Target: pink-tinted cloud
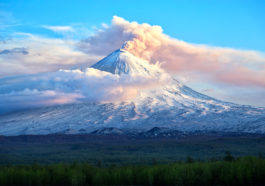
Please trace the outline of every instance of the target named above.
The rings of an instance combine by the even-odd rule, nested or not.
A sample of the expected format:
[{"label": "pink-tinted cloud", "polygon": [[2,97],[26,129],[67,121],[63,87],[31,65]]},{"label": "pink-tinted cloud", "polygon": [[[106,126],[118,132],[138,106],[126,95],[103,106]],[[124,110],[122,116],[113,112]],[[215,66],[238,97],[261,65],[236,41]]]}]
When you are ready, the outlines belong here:
[{"label": "pink-tinted cloud", "polygon": [[262,71],[252,70],[245,67],[240,66],[238,67],[226,72],[227,73],[220,74],[217,76],[218,80],[229,83],[231,83],[244,86],[245,85],[254,85],[262,87],[265,87],[265,75],[264,70]]},{"label": "pink-tinted cloud", "polygon": [[255,51],[239,50],[227,48],[214,47],[210,46],[193,44],[172,38],[163,33],[161,26],[152,26],[148,24],[139,24],[136,22],[129,22],[120,17],[114,16],[111,25],[100,30],[92,36],[87,39],[82,41],[79,45],[80,49],[89,53],[103,55],[121,46],[126,41],[127,41],[124,47],[126,49],[135,55],[154,63],[158,61],[162,63],[162,67],[172,73],[177,74],[194,73],[194,78],[198,78],[198,75],[203,75],[207,74],[207,77],[217,82],[241,86],[260,86],[265,88],[265,72],[264,68],[265,62],[265,58],[264,54]]}]

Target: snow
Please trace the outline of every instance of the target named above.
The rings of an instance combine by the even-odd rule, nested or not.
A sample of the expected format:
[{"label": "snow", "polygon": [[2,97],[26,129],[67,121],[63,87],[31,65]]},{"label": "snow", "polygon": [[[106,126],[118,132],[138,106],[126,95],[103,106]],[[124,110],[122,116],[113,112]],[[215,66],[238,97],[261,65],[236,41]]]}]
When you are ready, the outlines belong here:
[{"label": "snow", "polygon": [[121,75],[123,74],[132,75],[137,75],[142,74],[140,75],[154,76],[159,75],[163,72],[161,68],[160,69],[158,65],[152,65],[147,62],[147,61],[136,57],[127,51],[123,49],[118,49],[100,61],[93,65],[91,67],[96,69]]},{"label": "snow", "polygon": [[[136,130],[149,130],[155,127],[164,127],[182,131],[205,131],[236,132],[265,133],[265,108],[258,108],[225,102],[201,94],[182,84],[172,77],[167,83],[142,89],[138,96],[128,101],[103,103],[99,102],[87,102],[38,108],[38,109],[27,110],[11,113],[0,116],[0,135],[42,134],[61,133],[89,133],[95,131],[103,131],[106,133],[110,132],[105,128],[112,128],[111,131],[115,130],[116,134],[121,132],[117,129]],[[157,65],[151,65],[147,61],[137,58],[127,51],[123,49],[118,49],[91,67],[93,68],[121,76],[136,76],[140,74],[146,76],[155,77],[164,75],[166,73]]]}]

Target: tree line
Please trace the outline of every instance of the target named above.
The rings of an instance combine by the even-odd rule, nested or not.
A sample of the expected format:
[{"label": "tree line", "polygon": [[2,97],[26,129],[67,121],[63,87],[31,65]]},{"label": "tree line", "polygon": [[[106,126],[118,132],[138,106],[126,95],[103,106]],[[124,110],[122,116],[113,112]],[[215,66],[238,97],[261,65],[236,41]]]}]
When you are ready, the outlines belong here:
[{"label": "tree line", "polygon": [[0,185],[61,185],[65,186],[70,185],[151,185],[265,185],[265,159],[261,157],[248,157],[234,158],[231,154],[227,153],[223,161],[207,162],[194,161],[191,157],[188,157],[186,162],[180,162],[161,165],[155,164],[151,165],[123,166],[108,166],[110,167],[94,166],[83,163],[64,164],[42,165],[35,164],[31,165],[20,165],[0,166]]}]

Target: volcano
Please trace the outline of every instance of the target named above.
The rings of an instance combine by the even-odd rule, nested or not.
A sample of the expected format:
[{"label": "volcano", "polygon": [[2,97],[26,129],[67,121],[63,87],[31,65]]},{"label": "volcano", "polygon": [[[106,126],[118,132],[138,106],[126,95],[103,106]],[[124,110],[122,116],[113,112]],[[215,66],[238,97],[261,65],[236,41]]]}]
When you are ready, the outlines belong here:
[{"label": "volcano", "polygon": [[117,134],[135,131],[140,133],[154,129],[158,129],[179,131],[188,133],[189,132],[200,131],[205,133],[212,132],[265,133],[265,108],[260,108],[221,101],[197,92],[184,85],[163,71],[159,65],[154,65],[146,61],[135,56],[124,49],[118,49],[106,57],[90,67],[91,68],[117,75],[123,78],[143,76],[151,79],[166,79],[166,83],[162,83],[158,86],[152,86],[140,90],[137,96],[129,100],[125,100],[118,102],[96,102],[88,101],[80,103],[67,104],[43,107],[29,110],[18,111],[6,114],[0,116],[0,135],[39,135],[60,133],[67,134],[92,133],[112,133]]}]

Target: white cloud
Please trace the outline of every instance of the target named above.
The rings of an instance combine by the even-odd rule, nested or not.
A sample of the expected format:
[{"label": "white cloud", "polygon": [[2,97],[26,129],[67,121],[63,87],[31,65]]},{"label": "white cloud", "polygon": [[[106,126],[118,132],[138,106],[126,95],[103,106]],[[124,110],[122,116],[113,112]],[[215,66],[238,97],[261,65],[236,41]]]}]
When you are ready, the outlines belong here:
[{"label": "white cloud", "polygon": [[52,26],[44,25],[43,28],[45,28],[54,32],[60,33],[65,32],[74,32],[75,31],[74,28],[73,28],[70,26]]},{"label": "white cloud", "polygon": [[[58,39],[50,38],[46,38],[26,33],[17,33],[14,35],[14,39],[8,41],[4,44],[0,45],[0,50],[3,54],[0,57],[0,77],[22,74],[29,74],[43,72],[55,71],[59,69],[66,69],[74,67],[80,67],[85,68],[89,66],[101,58],[101,56],[90,54],[86,54],[80,51],[75,49],[75,41],[73,40]],[[24,49],[19,53],[17,52],[17,48]]]},{"label": "white cloud", "polygon": [[84,102],[113,102],[133,99],[139,92],[139,90],[149,87],[158,86],[162,83],[166,82],[167,78],[167,74],[161,74],[161,76],[151,77],[139,74],[137,75],[123,75],[121,76],[91,68],[87,68],[84,72],[78,69],[72,70],[60,70],[56,72],[41,73],[33,75],[24,75],[5,78],[0,79],[0,113],[22,109],[60,104]]}]

